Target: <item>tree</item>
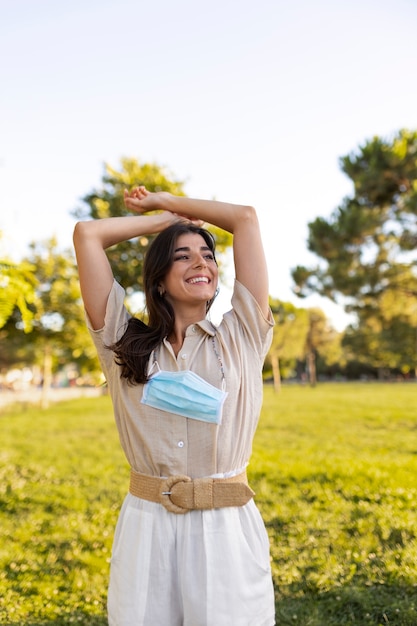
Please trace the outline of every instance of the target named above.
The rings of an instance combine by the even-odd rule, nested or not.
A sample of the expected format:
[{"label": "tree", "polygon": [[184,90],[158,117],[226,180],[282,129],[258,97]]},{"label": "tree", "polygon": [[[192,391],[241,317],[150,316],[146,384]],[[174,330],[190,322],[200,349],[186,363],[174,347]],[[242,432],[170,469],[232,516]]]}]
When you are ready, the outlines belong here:
[{"label": "tree", "polygon": [[271,365],[275,391],[279,391],[281,386],[281,373],[288,374],[295,369],[296,363],[305,360],[308,378],[312,387],[317,383],[316,368],[316,358],[320,356],[324,364],[329,365],[336,363],[342,366],[345,364],[341,346],[341,335],[334,330],[322,310],[317,308],[298,308],[291,303],[278,300],[270,299],[270,304],[275,323],[272,342],[267,359]]},{"label": "tree", "polygon": [[345,363],[342,352],[341,345],[341,337],[330,324],[323,311],[318,308],[310,308],[308,311],[308,330],[305,343],[304,352],[306,360],[308,380],[311,386],[317,385],[317,369],[316,362],[318,356],[321,356],[326,365],[332,365],[337,362],[341,365]]},{"label": "tree", "polygon": [[0,367],[7,368],[13,365],[37,367],[41,373],[42,387],[42,405],[47,406],[52,374],[70,364],[75,364],[79,373],[84,376],[88,376],[89,381],[99,378],[101,371],[94,346],[85,324],[85,318],[74,255],[72,251],[58,251],[56,241],[53,237],[50,241],[31,243],[29,257],[18,266],[26,269],[33,288],[30,300],[27,306],[30,317],[30,328],[23,327],[23,311],[16,306],[7,321],[0,330],[0,338],[2,345]]},{"label": "tree", "polygon": [[272,368],[275,391],[280,391],[281,385],[281,376],[280,367],[289,367],[294,366],[296,360],[303,357],[305,343],[308,330],[308,313],[306,309],[299,309],[292,304],[278,300],[270,299],[270,304],[275,323],[272,342],[268,355]]},{"label": "tree", "polygon": [[346,329],[343,340],[343,346],[358,363],[368,365],[369,361],[368,355],[372,353],[372,365],[379,373],[379,377],[386,377],[390,370],[398,370],[404,375],[408,375],[415,367],[417,347],[417,335],[416,328],[404,321],[398,318],[388,321],[374,317],[358,327],[350,327]]},{"label": "tree", "polygon": [[19,340],[13,334],[13,329],[17,332],[14,334],[20,337],[31,331],[33,320],[33,306],[35,302],[37,282],[34,271],[36,267],[25,261],[16,264],[5,257],[0,262],[0,341],[2,348],[0,352],[0,370],[8,369],[21,361],[23,354]]},{"label": "tree", "polygon": [[53,238],[46,242],[32,243],[30,247],[30,257],[23,262],[36,268],[37,287],[34,301],[31,308],[32,316],[32,326],[30,332],[24,337],[21,328],[20,317],[16,314],[10,318],[9,323],[5,328],[8,340],[16,353],[25,364],[38,365],[42,373],[42,407],[48,406],[48,397],[53,372],[69,363],[77,363],[81,371],[91,369],[100,370],[93,344],[85,325],[84,311],[82,306],[76,265],[72,251],[58,252],[56,240]]},{"label": "tree", "polygon": [[[184,196],[183,182],[176,180],[171,180],[171,174],[164,168],[154,163],[141,164],[133,158],[121,158],[120,169],[116,169],[107,164],[104,165],[104,171],[101,188],[94,190],[82,198],[83,206],[75,210],[72,214],[78,219],[93,219],[126,215],[131,214],[124,206],[123,194],[124,189],[139,185],[145,185],[150,192],[167,191],[176,195]],[[116,280],[126,288],[128,294],[143,290],[142,279],[143,262],[147,247],[154,237],[150,236],[121,243],[117,247],[109,249],[107,252]],[[231,246],[231,235],[215,227],[209,227],[216,238],[216,245],[220,256]]]},{"label": "tree", "polygon": [[[354,194],[344,199],[329,219],[319,217],[309,224],[308,248],[322,260],[315,268],[299,266],[292,270],[296,293],[301,296],[314,292],[338,301],[342,295],[347,311],[356,314],[356,321],[350,329],[351,335],[360,331],[363,336],[374,336],[372,341],[355,343],[368,351],[368,359],[373,363],[379,363],[383,352],[380,332],[383,328],[388,334],[397,326],[405,325],[415,330],[417,323],[417,132],[401,130],[390,141],[375,136],[357,150],[340,159],[341,170],[353,181]],[[398,361],[407,350],[405,343],[390,346],[398,356],[390,362]],[[398,333],[405,340],[407,333]],[[416,366],[415,353],[412,367]]]},{"label": "tree", "polygon": [[30,332],[32,326],[33,316],[33,312],[30,307],[35,301],[35,290],[37,282],[34,273],[34,266],[26,262],[22,262],[17,264],[5,259],[0,261],[0,268],[1,272],[0,281],[0,329],[4,327],[13,314],[17,307],[21,317],[21,327],[25,333]]}]

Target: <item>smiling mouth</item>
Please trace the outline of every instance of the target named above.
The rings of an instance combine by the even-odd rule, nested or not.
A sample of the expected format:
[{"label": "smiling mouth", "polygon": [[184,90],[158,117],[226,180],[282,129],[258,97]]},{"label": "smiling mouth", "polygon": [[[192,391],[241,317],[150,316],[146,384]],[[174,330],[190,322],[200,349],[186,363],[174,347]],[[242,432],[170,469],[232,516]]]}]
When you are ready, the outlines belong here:
[{"label": "smiling mouth", "polygon": [[189,284],[195,284],[202,283],[207,284],[210,282],[208,278],[206,277],[195,277],[197,278],[192,278],[187,280],[186,282]]}]

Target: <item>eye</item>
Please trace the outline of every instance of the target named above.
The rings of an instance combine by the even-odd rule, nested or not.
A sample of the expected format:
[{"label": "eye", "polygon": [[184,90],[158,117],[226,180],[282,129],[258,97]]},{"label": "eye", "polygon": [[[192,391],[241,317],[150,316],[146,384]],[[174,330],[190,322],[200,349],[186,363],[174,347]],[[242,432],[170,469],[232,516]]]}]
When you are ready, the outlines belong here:
[{"label": "eye", "polygon": [[189,255],[185,254],[180,254],[182,255],[177,255],[174,257],[174,261],[183,260],[187,260],[189,259]]}]

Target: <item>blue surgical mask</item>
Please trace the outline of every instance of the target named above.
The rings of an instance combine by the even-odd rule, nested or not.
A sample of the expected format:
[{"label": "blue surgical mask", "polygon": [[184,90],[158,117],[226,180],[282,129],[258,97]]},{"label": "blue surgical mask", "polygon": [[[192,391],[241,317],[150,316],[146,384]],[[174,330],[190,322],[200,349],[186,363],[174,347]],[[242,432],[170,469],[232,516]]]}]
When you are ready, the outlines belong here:
[{"label": "blue surgical mask", "polygon": [[190,370],[172,372],[160,370],[154,374],[144,386],[142,403],[155,408],[189,418],[216,424],[221,424],[223,404],[227,396],[227,392],[212,385]]}]

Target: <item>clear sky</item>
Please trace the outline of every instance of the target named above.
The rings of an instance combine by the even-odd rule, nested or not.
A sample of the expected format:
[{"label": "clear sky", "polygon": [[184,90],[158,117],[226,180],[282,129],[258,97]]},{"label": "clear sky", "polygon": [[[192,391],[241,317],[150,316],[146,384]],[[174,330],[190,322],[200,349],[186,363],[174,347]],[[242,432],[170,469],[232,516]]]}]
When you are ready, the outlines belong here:
[{"label": "clear sky", "polygon": [[70,247],[74,222],[69,213],[85,194],[100,185],[104,161],[117,168],[123,155],[166,166],[175,179],[185,180],[186,195],[252,204],[258,208],[270,271],[270,295],[304,306],[321,306],[339,328],[346,321],[337,308],[316,297],[300,302],[291,292],[290,268],[298,264],[313,264],[317,261],[307,250],[307,224],[319,215],[328,217],[344,196],[352,192],[348,179],[340,172],[338,159],[375,135],[389,137],[401,128],[417,129],[417,2],[413,0],[212,0],[208,3],[197,0],[70,0],[0,0],[0,225],[3,249],[18,258],[27,252],[27,242],[57,236],[62,247]]}]

